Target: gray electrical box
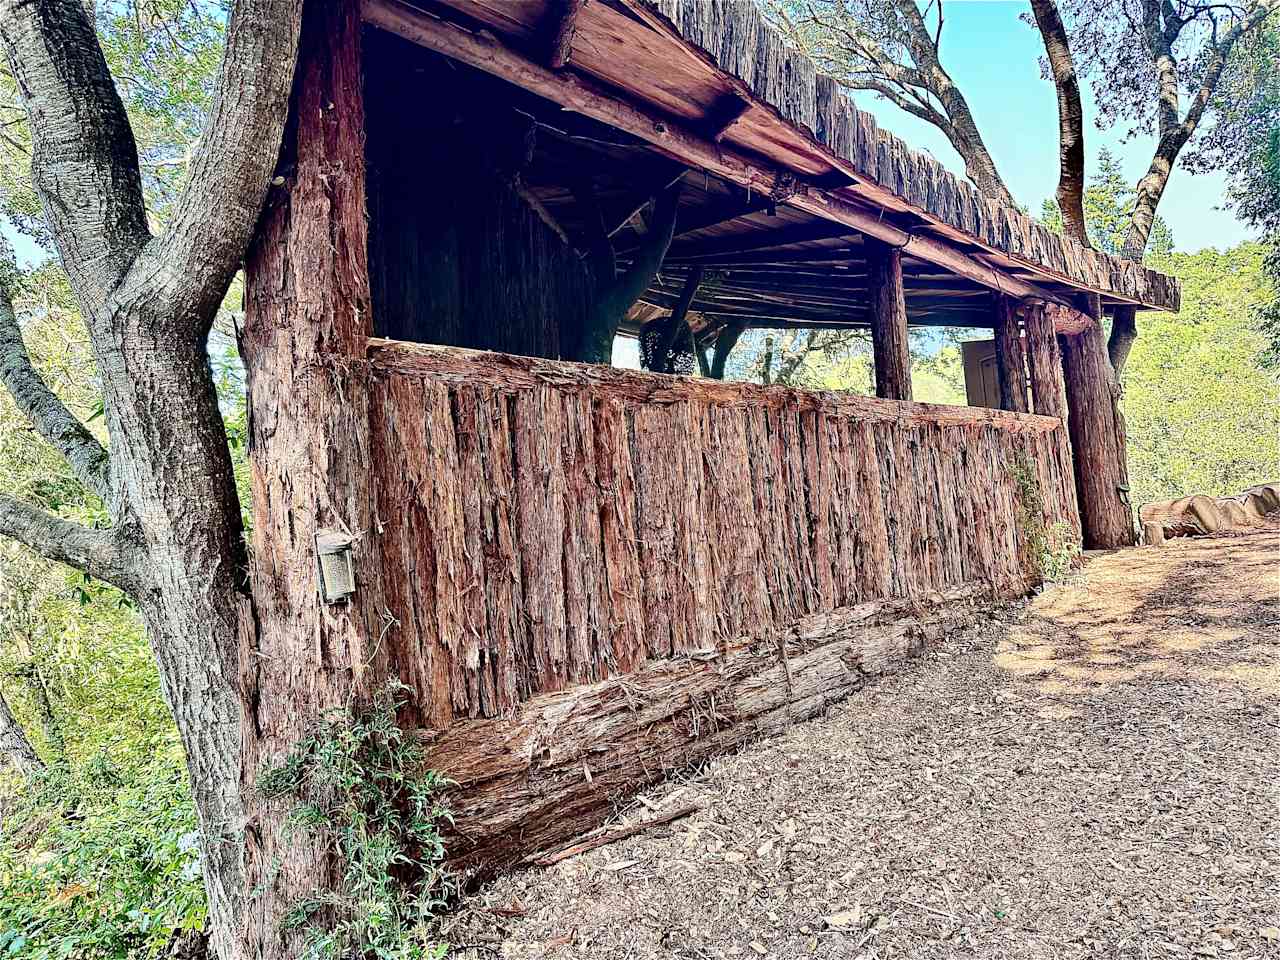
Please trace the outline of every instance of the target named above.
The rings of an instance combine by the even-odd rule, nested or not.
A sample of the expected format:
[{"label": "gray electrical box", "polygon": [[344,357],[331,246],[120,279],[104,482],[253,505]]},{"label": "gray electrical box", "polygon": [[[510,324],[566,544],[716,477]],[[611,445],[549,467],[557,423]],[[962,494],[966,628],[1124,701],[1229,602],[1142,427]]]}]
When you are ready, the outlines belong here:
[{"label": "gray electrical box", "polygon": [[319,576],[322,596],[326,603],[333,604],[344,601],[355,592],[352,538],[346,534],[330,530],[320,530],[315,536]]}]

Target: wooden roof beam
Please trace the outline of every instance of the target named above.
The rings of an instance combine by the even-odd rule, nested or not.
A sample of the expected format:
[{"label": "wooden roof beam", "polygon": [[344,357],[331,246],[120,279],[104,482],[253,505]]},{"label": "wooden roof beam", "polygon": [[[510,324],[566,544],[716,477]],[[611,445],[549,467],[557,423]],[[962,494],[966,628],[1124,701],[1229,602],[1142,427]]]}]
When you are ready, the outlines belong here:
[{"label": "wooden roof beam", "polygon": [[590,0],[551,0],[548,12],[549,27],[548,34],[550,38],[548,63],[552,70],[560,70],[567,64],[569,59],[578,16]]},{"label": "wooden roof beam", "polygon": [[850,229],[844,225],[825,223],[803,224],[778,230],[758,231],[684,248],[669,251],[667,261],[674,263],[690,262],[705,258],[731,256],[819,240],[836,239],[850,235]]},{"label": "wooden roof beam", "polygon": [[[678,218],[673,240],[712,227],[776,207],[776,201],[766,196],[755,196],[724,204],[709,205],[691,211],[688,218],[683,214]],[[630,253],[635,249],[635,245],[619,250],[620,254]]]},{"label": "wooden roof beam", "polygon": [[718,175],[754,191],[772,195],[788,192],[794,183],[797,189],[786,202],[821,217],[841,223],[898,248],[905,254],[932,262],[992,289],[1017,297],[1036,297],[1061,303],[1058,295],[979,261],[967,253],[926,236],[914,235],[885,221],[880,211],[862,207],[812,185],[797,183],[794,175],[766,168],[760,161],[691,132],[676,121],[626,101],[569,70],[557,72],[533,62],[488,35],[477,34],[396,0],[365,0],[360,7],[364,21],[441,54],[505,80],[567,108],[639,137],[674,159]]},{"label": "wooden roof beam", "polygon": [[704,124],[707,137],[714,143],[720,143],[723,139],[751,108],[752,104],[735,93],[729,92],[721,97],[708,111]]}]

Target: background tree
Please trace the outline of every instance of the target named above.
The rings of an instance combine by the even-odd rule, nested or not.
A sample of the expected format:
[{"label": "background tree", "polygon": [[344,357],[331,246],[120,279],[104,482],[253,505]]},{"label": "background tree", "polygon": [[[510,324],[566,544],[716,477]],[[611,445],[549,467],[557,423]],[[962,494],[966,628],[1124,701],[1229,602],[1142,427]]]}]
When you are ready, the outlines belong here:
[{"label": "background tree", "polygon": [[1223,103],[1221,83],[1239,42],[1256,34],[1277,7],[1276,0],[1238,0],[1222,3],[1205,3],[1192,0],[1071,0],[1067,8],[1075,47],[1092,51],[1089,60],[1101,124],[1131,123],[1131,131],[1154,135],[1155,141],[1150,167],[1137,184],[1134,209],[1122,252],[1127,259],[1140,260],[1145,250],[1159,204],[1180,154]]},{"label": "background tree", "polygon": [[943,0],[930,0],[923,7],[914,0],[764,0],[764,11],[790,41],[809,56],[820,70],[850,89],[872,91],[907,112],[938,127],[964,161],[967,176],[983,194],[1010,206],[1016,205],[985,144],[966,97],[942,64],[941,49],[944,21]]},{"label": "background tree", "polygon": [[130,594],[148,630],[164,692],[183,743],[198,815],[209,912],[219,953],[236,956],[233,937],[244,898],[239,705],[233,682],[239,635],[253,627],[243,530],[232,465],[207,351],[207,337],[258,217],[281,142],[301,22],[301,0],[246,0],[232,5],[226,21],[225,49],[198,144],[188,153],[162,224],[149,220],[143,190],[150,173],[86,7],[80,0],[0,0],[0,38],[29,131],[31,182],[88,333],[102,396],[105,444],[50,389],[30,362],[5,287],[0,298],[0,377],[41,436],[65,457],[77,480],[103,503],[106,522],[93,527],[55,515],[30,499],[0,495],[0,533]]},{"label": "background tree", "polygon": [[[1141,261],[1155,222],[1157,209],[1179,156],[1223,102],[1221,82],[1240,42],[1254,36],[1278,8],[1278,0],[1239,0],[1222,3],[1204,3],[1194,0],[1073,0],[1068,7],[1075,46],[1092,51],[1093,86],[1102,126],[1124,121],[1132,124],[1130,132],[1154,135],[1155,144],[1148,170],[1137,183],[1132,213],[1121,254],[1127,259]],[[1118,383],[1137,332],[1134,310],[1117,310],[1108,341],[1108,354]]]},{"label": "background tree", "polygon": [[1055,0],[1031,0],[1033,16],[1045,48],[1047,73],[1055,84],[1059,121],[1059,181],[1056,193],[1056,199],[1062,222],[1062,233],[1090,247],[1083,201],[1085,177],[1085,152],[1084,119],[1079,82],[1067,32]]},{"label": "background tree", "polygon": [[1194,172],[1224,171],[1229,179],[1227,201],[1242,219],[1268,234],[1280,235],[1280,49],[1280,14],[1274,14],[1255,32],[1240,38],[1222,75],[1217,111],[1198,142],[1193,144],[1184,159],[1184,167]]}]

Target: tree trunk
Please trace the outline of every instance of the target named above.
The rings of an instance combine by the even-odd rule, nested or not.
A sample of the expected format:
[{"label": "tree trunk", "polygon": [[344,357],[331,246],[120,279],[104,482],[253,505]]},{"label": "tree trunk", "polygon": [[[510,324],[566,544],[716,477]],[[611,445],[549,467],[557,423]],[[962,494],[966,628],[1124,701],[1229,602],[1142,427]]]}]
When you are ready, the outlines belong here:
[{"label": "tree trunk", "polygon": [[1122,250],[1122,258],[1141,263],[1155,219],[1157,207],[1167,186],[1175,161],[1185,142],[1185,138],[1179,134],[1162,137],[1147,172],[1137,184],[1133,212]]},{"label": "tree trunk", "polygon": [[1069,410],[1068,422],[1072,444],[1084,544],[1090,550],[1134,545],[1134,527],[1128,503],[1127,467],[1125,463],[1123,424],[1118,412],[1112,374],[1107,358],[1100,324],[1096,319],[1083,333],[1061,337],[1067,402]]},{"label": "tree trunk", "polygon": [[[245,715],[242,788],[249,819],[245,837],[247,888],[255,890],[242,929],[245,956],[291,956],[300,949],[302,932],[281,929],[284,915],[315,890],[331,888],[341,867],[332,851],[310,836],[285,831],[288,810],[265,802],[254,785],[260,772],[281,762],[326,710],[360,704],[389,674],[386,651],[375,643],[389,625],[375,550],[380,527],[371,489],[367,370],[363,352],[371,321],[367,248],[359,11],[353,4],[309,4],[305,11],[291,114],[279,168],[284,183],[269,200],[246,264],[246,314],[242,345],[249,385],[255,521],[253,561],[254,621],[245,632],[241,664],[242,704]],[[358,590],[346,603],[326,606],[318,594],[314,537],[323,529],[353,536]]]},{"label": "tree trunk", "polygon": [[931,44],[922,48],[918,43],[914,47],[924,59],[922,66],[939,101],[942,105],[949,123],[941,129],[965,162],[965,173],[981,193],[1010,208],[1016,208],[1016,202],[1000,175],[993,159],[982,137],[967,100],[938,60],[936,48]]},{"label": "tree trunk", "polygon": [[1111,330],[1107,345],[1108,356],[1116,385],[1121,383],[1122,374],[1127,358],[1138,335],[1136,324],[1136,306],[1117,306],[1113,313]]},{"label": "tree trunk", "polygon": [[876,395],[882,398],[898,400],[910,400],[912,396],[906,310],[900,251],[867,237],[863,241],[867,254],[871,325],[875,369]]},{"label": "tree trunk", "polygon": [[996,293],[993,298],[996,316],[995,327],[995,345],[1001,409],[1023,413],[1028,412],[1026,388],[1026,366],[1023,347],[1013,302],[1009,297]]},{"label": "tree trunk", "polygon": [[14,717],[2,692],[0,692],[0,761],[11,765],[25,776],[42,770],[45,766],[33,748],[25,732]]},{"label": "tree trunk", "polygon": [[1066,30],[1056,3],[1052,0],[1030,0],[1045,49],[1056,88],[1059,123],[1059,181],[1056,195],[1063,222],[1063,233],[1090,248],[1083,205],[1085,155],[1083,114],[1079,84]]}]

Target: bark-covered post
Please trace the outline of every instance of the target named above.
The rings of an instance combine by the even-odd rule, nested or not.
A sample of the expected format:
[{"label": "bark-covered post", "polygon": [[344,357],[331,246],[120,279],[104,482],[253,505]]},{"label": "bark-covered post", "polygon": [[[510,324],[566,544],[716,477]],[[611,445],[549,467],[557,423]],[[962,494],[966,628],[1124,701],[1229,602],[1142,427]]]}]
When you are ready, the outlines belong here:
[{"label": "bark-covered post", "polygon": [[1029,410],[1026,391],[1026,367],[1022,342],[1013,300],[1008,296],[998,293],[993,295],[995,314],[995,337],[996,359],[1001,408],[1009,411],[1025,413]]},{"label": "bark-covered post", "polygon": [[1034,403],[1034,412],[1039,415],[1061,418],[1065,418],[1065,411],[1062,361],[1052,316],[1043,301],[1028,301],[1024,307],[1023,318],[1026,334],[1032,392]]},{"label": "bark-covered post", "polygon": [[906,309],[900,250],[870,237],[863,237],[867,258],[870,301],[870,318],[874,356],[876,395],[884,399],[907,400],[912,399]]},{"label": "bark-covered post", "polygon": [[[387,616],[376,557],[379,530],[372,485],[365,345],[371,323],[366,224],[359,11],[357,5],[311,2],[306,5],[288,127],[274,187],[246,260],[246,313],[242,344],[249,384],[254,517],[252,583],[257,629],[241,643],[241,694],[244,713],[242,787],[248,819],[245,854],[246,890],[253,890],[243,925],[243,956],[290,955],[282,920],[290,909],[333,881],[339,868],[330,852],[305,831],[283,832],[287,810],[264,802],[254,783],[263,769],[279,763],[325,710],[360,702],[387,674],[376,644]],[[324,528],[353,535],[357,590],[345,604],[325,605],[317,583],[316,533]]]},{"label": "bark-covered post", "polygon": [[1081,333],[1061,337],[1067,404],[1084,545],[1088,549],[1116,548],[1135,544],[1134,527],[1129,508],[1127,470],[1125,461],[1123,422],[1119,414],[1100,318],[1095,314]]}]

